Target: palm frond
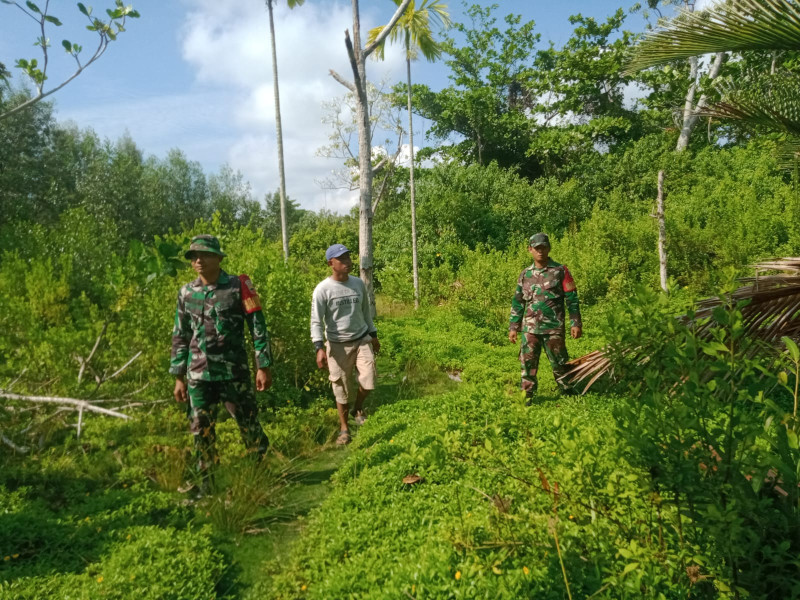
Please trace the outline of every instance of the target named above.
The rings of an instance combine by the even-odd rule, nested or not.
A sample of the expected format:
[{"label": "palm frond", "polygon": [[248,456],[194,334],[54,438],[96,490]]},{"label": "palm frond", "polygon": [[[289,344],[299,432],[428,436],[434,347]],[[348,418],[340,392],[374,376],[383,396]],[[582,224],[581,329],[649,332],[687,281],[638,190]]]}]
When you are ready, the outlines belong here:
[{"label": "palm frond", "polygon": [[780,143],[777,149],[776,156],[778,163],[778,168],[785,171],[794,171],[800,167],[800,139],[796,138],[791,138]]},{"label": "palm frond", "polygon": [[774,75],[757,74],[734,83],[730,81],[721,82],[719,86],[722,96],[721,100],[701,110],[698,114],[705,116],[740,120],[749,125],[762,126],[774,131],[781,131],[794,136],[800,136],[800,75],[782,73]]},{"label": "palm frond", "polygon": [[684,11],[664,27],[647,36],[636,48],[626,70],[632,72],[674,60],[715,52],[753,50],[800,50],[800,6],[796,0],[728,0],[714,5],[708,10],[693,12]]},{"label": "palm frond", "polygon": [[[741,309],[745,330],[750,337],[776,347],[784,335],[800,342],[800,257],[770,259],[754,265],[755,276],[740,279],[743,285],[723,299],[712,297],[699,302],[692,318],[699,325],[697,331],[701,338],[708,337],[713,326],[710,316],[724,302],[737,303],[741,301],[749,301]],[[587,382],[582,393],[587,392],[594,383],[605,376],[613,373],[613,363],[606,350],[597,350],[568,362],[568,370],[560,379],[571,385]],[[622,350],[623,355],[643,363],[648,361],[647,342],[640,346]],[[681,315],[680,320],[688,321],[688,317]],[[776,274],[763,274],[776,271],[781,272]]]},{"label": "palm frond", "polygon": [[[420,52],[429,61],[436,61],[441,55],[442,50],[440,44],[436,42],[431,25],[434,24],[443,29],[449,28],[451,22],[446,4],[435,0],[424,0],[418,5],[412,0],[403,16],[399,20],[388,36],[389,41],[395,43],[402,39],[407,58],[415,61]],[[372,43],[382,31],[383,27],[377,27],[369,30],[367,44]],[[385,49],[386,39],[383,44],[376,49],[375,56],[376,60],[383,60],[385,56]],[[398,6],[402,0],[393,0]]]}]

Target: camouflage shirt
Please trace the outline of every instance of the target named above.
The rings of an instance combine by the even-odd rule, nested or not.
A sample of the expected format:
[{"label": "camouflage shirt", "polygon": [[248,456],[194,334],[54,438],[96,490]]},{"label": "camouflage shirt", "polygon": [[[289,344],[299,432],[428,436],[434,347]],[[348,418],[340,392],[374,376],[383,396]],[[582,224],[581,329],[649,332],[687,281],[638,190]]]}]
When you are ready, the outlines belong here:
[{"label": "camouflage shirt", "polygon": [[188,375],[189,380],[220,381],[249,379],[250,375],[244,332],[244,324],[246,320],[255,348],[255,363],[259,368],[271,366],[272,360],[269,335],[258,298],[247,276],[235,277],[222,271],[216,284],[204,285],[199,277],[179,290],[172,340],[170,373],[177,376]]},{"label": "camouflage shirt", "polygon": [[539,334],[564,335],[565,323],[565,300],[569,311],[571,326],[582,327],[578,296],[574,281],[567,267],[549,259],[546,267],[540,269],[533,264],[521,273],[512,303],[509,330]]}]

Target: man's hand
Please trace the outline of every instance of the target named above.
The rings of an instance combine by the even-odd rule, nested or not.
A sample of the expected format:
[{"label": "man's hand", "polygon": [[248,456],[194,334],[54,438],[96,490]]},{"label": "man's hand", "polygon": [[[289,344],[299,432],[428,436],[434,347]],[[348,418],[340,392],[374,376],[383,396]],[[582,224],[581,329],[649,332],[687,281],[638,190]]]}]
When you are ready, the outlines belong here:
[{"label": "man's hand", "polygon": [[508,336],[509,341],[512,343],[517,343],[517,338],[518,332],[514,330],[510,330]]},{"label": "man's hand", "polygon": [[176,401],[180,403],[184,403],[188,401],[187,387],[184,378],[180,377],[176,379],[175,387],[173,394]]},{"label": "man's hand", "polygon": [[379,338],[372,338],[371,342],[374,354],[378,354],[378,353],[380,349],[380,343],[378,339]]},{"label": "man's hand", "polygon": [[256,375],[256,388],[259,392],[268,390],[272,384],[272,377],[271,372],[269,368],[258,368]]},{"label": "man's hand", "polygon": [[571,336],[573,339],[577,339],[581,337],[582,335],[582,328],[578,326],[573,326],[570,328]]},{"label": "man's hand", "polygon": [[326,369],[328,368],[326,352],[324,348],[319,348],[316,353],[316,362],[319,369]]}]

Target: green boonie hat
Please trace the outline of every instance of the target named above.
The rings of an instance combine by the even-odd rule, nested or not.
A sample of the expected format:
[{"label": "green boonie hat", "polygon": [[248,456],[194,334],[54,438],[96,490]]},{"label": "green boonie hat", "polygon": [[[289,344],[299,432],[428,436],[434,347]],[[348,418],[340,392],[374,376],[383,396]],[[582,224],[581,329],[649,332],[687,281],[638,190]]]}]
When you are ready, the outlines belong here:
[{"label": "green boonie hat", "polygon": [[219,241],[215,236],[205,234],[192,237],[189,249],[184,254],[185,259],[189,259],[192,252],[208,252],[219,255],[221,257],[226,257],[225,253],[221,251]]},{"label": "green boonie hat", "polygon": [[550,243],[548,235],[544,233],[536,233],[529,238],[529,247],[535,247],[543,245],[550,247]]}]

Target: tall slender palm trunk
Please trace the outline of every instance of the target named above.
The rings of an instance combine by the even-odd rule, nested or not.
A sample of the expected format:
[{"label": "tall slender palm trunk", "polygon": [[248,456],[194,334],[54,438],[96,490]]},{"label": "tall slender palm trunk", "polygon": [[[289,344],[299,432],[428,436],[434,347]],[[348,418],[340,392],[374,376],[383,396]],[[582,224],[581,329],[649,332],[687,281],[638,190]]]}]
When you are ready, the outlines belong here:
[{"label": "tall slender palm trunk", "polygon": [[420,293],[419,286],[417,243],[416,215],[415,200],[414,163],[414,147],[412,113],[411,82],[411,60],[407,56],[407,83],[408,87],[407,102],[409,126],[409,145],[410,167],[410,196],[411,218],[412,248],[412,264],[413,274],[414,302],[415,310],[419,308]]},{"label": "tall slender palm trunk", "polygon": [[276,119],[276,132],[278,152],[279,178],[280,209],[282,241],[284,261],[288,263],[289,251],[289,244],[287,223],[286,216],[286,203],[284,157],[280,103],[276,45],[273,12],[273,0],[267,0],[271,38],[273,77],[274,96]]}]

